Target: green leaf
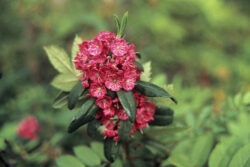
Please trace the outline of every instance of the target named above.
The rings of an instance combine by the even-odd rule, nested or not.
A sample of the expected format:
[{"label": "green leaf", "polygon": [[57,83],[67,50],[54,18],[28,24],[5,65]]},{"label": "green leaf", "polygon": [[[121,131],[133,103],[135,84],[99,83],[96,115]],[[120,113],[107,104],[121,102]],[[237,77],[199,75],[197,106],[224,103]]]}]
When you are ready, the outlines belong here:
[{"label": "green leaf", "polygon": [[232,159],[232,158],[237,151],[241,147],[244,145],[244,142],[238,139],[240,138],[236,137],[232,137],[225,140],[224,140],[218,144],[217,144],[215,148],[210,155],[209,162],[209,167],[228,167],[230,162]]},{"label": "green leaf", "polygon": [[118,97],[120,101],[120,102],[128,116],[131,122],[134,122],[136,117],[136,111],[137,109],[135,99],[132,91],[129,91],[121,90],[117,92]]},{"label": "green leaf", "polygon": [[177,101],[166,91],[162,88],[157,86],[158,85],[155,85],[151,83],[139,80],[135,82],[137,83],[136,84],[135,86],[136,90],[137,90],[146,96],[151,97],[165,97],[170,98],[173,102],[177,103]]},{"label": "green leaf", "polygon": [[143,64],[144,72],[141,73],[141,80],[144,81],[149,82],[151,79],[151,62],[149,61]]},{"label": "green leaf", "polygon": [[151,127],[149,131],[148,132],[150,135],[155,136],[162,136],[176,133],[185,131],[191,128],[189,127],[174,127],[170,126],[168,127]]},{"label": "green leaf", "polygon": [[128,141],[133,125],[129,120],[122,120],[121,119],[120,124],[118,131],[119,140],[122,142],[124,142]]},{"label": "green leaf", "polygon": [[172,109],[168,107],[156,107],[155,114],[158,115],[165,115],[168,116],[166,115],[171,116],[174,114]]},{"label": "green leaf", "polygon": [[143,66],[138,62],[134,61],[134,63],[143,73],[144,69]]},{"label": "green leaf", "polygon": [[68,97],[69,93],[67,92],[63,92],[65,91],[59,93],[59,94],[54,101],[53,106],[52,107],[56,109],[62,108],[63,107],[67,105],[68,101]]},{"label": "green leaf", "polygon": [[89,136],[97,140],[101,140],[103,139],[103,135],[99,129],[101,126],[101,124],[99,120],[94,119],[93,121],[92,119],[92,121],[88,123],[87,130],[88,137]]},{"label": "green leaf", "polygon": [[56,46],[47,46],[49,47],[44,47],[45,50],[51,63],[59,72],[64,73],[73,73],[71,74],[75,75],[75,73],[70,62],[70,59],[66,52],[62,49]]},{"label": "green leaf", "polygon": [[97,154],[98,154],[103,161],[107,161],[107,159],[105,157],[104,152],[104,148],[103,143],[97,142],[91,142],[90,147],[91,145],[92,150]]},{"label": "green leaf", "polygon": [[78,44],[82,43],[83,40],[77,35],[76,34],[72,47],[72,53],[71,57],[73,68],[74,66],[74,62],[73,62],[75,58],[76,57],[79,50]]},{"label": "green leaf", "polygon": [[78,147],[74,147],[74,149],[73,149],[76,156],[85,164],[89,166],[96,166],[101,164],[101,160],[99,156],[91,149],[85,146],[76,146]]},{"label": "green leaf", "polygon": [[247,144],[239,149],[234,156],[231,161],[229,165],[229,167],[249,167],[250,165],[250,143]]},{"label": "green leaf", "polygon": [[56,163],[58,167],[84,167],[86,166],[79,161],[79,160],[74,157],[70,155],[64,155],[62,156],[61,156],[56,159]]},{"label": "green leaf", "polygon": [[120,24],[119,17],[116,15],[112,16],[114,17],[115,23],[117,30],[117,35],[119,33],[120,29]]},{"label": "green leaf", "polygon": [[76,130],[80,127],[88,122],[92,121],[94,118],[99,108],[98,107],[94,102],[95,102],[95,98],[91,98],[93,99],[88,100],[81,106],[80,110],[76,116],[74,117],[69,126],[68,131],[70,133],[74,132]]},{"label": "green leaf", "polygon": [[111,138],[106,138],[104,144],[104,152],[105,156],[107,159],[108,160],[112,162],[115,160],[119,153],[119,144],[116,142]]},{"label": "green leaf", "polygon": [[126,27],[128,18],[128,12],[125,12],[125,13],[122,18],[120,26],[119,33],[117,35],[118,37],[122,37]]},{"label": "green leaf", "polygon": [[170,125],[173,121],[173,116],[168,116],[158,115],[154,115],[154,120],[150,122],[149,121],[149,125],[154,126],[165,126]]},{"label": "green leaf", "polygon": [[192,163],[196,165],[193,166],[203,166],[206,162],[208,158],[210,152],[212,148],[214,139],[212,134],[211,133],[207,133],[207,134],[200,136],[197,139],[193,144],[192,149],[190,154]]},{"label": "green leaf", "polygon": [[70,91],[79,80],[79,79],[75,77],[75,76],[70,73],[62,73],[60,74],[59,74],[55,77],[51,83],[51,85],[58,89],[65,91]]},{"label": "green leaf", "polygon": [[71,110],[74,108],[78,100],[78,99],[84,91],[86,89],[82,86],[81,81],[77,83],[72,89],[69,94],[68,99],[68,108]]}]

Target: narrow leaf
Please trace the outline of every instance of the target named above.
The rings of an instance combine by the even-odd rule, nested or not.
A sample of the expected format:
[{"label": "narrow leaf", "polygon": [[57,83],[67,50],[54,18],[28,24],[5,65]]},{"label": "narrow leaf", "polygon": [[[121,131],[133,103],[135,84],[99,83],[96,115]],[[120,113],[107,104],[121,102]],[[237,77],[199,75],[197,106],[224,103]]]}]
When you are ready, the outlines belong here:
[{"label": "narrow leaf", "polygon": [[136,89],[137,90],[146,96],[151,97],[165,97],[169,98],[174,102],[177,104],[177,101],[166,91],[162,88],[157,86],[158,85],[155,85],[151,83],[139,80],[136,83],[135,87]]},{"label": "narrow leaf", "polygon": [[128,12],[125,12],[125,13],[122,18],[120,28],[120,30],[118,34],[120,36],[122,36],[124,32],[127,25],[128,16]]},{"label": "narrow leaf", "polygon": [[74,132],[76,130],[80,127],[88,122],[93,120],[99,108],[95,104],[95,98],[92,98],[84,103],[81,107],[79,112],[73,119],[69,126],[68,131],[70,133]]},{"label": "narrow leaf", "polygon": [[62,107],[66,106],[68,101],[68,97],[69,93],[67,92],[63,92],[65,91],[59,93],[59,94],[54,101],[53,106],[52,107],[56,109],[62,108]]},{"label": "narrow leaf", "polygon": [[120,29],[120,24],[119,17],[116,15],[112,16],[114,17],[115,23],[117,30],[117,35],[119,33]]},{"label": "narrow leaf", "polygon": [[144,69],[143,66],[138,62],[134,61],[134,63],[143,73]]},{"label": "narrow leaf", "polygon": [[85,165],[81,163],[78,159],[70,155],[65,155],[61,156],[56,159],[56,163],[58,167],[85,167]]},{"label": "narrow leaf", "polygon": [[75,73],[70,62],[70,59],[66,52],[62,49],[56,46],[47,46],[49,47],[44,47],[45,50],[51,63],[55,68],[57,70],[62,73],[71,73],[75,75]]},{"label": "narrow leaf", "polygon": [[105,156],[107,159],[108,160],[112,162],[115,160],[119,153],[119,144],[115,142],[112,138],[106,138],[104,144],[104,152]]},{"label": "narrow leaf", "polygon": [[133,125],[129,120],[122,120],[121,119],[120,124],[118,131],[119,140],[122,142],[124,142],[128,141]]},{"label": "narrow leaf", "polygon": [[73,149],[76,156],[85,164],[89,166],[97,166],[101,164],[101,160],[99,156],[91,149],[85,146],[76,146],[78,147],[74,147],[74,149]]},{"label": "narrow leaf", "polygon": [[78,100],[78,99],[81,95],[85,89],[82,85],[81,82],[81,81],[77,83],[72,89],[69,94],[68,101],[68,107],[70,110],[74,108]]},{"label": "narrow leaf", "polygon": [[121,91],[117,92],[118,97],[120,101],[131,122],[134,122],[136,117],[136,108],[137,110],[135,99],[132,91],[119,90]]},{"label": "narrow leaf", "polygon": [[55,77],[51,83],[51,85],[58,89],[65,91],[70,91],[79,80],[79,79],[75,77],[75,76],[71,74],[73,73],[63,73],[59,74]]}]

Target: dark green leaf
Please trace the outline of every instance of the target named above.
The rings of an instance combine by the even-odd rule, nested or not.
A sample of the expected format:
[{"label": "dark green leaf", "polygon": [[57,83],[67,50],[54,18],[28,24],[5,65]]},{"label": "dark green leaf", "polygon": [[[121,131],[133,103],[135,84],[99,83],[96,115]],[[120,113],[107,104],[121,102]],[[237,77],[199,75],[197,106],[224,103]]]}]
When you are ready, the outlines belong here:
[{"label": "dark green leaf", "polygon": [[71,110],[74,108],[78,100],[78,99],[85,89],[82,85],[81,82],[81,81],[77,83],[72,89],[69,94],[68,101],[68,108]]},{"label": "dark green leaf", "polygon": [[119,90],[121,91],[117,92],[118,97],[120,101],[131,122],[134,122],[136,117],[136,111],[137,109],[135,99],[132,91]]},{"label": "dark green leaf", "polygon": [[100,121],[95,119],[93,120],[92,121],[88,123],[87,130],[87,132],[88,136],[89,136],[97,140],[101,140],[103,139],[103,135],[102,134],[99,130],[99,129],[101,125]]},{"label": "dark green leaf", "polygon": [[137,90],[146,96],[151,97],[165,97],[169,98],[174,102],[177,104],[177,101],[167,92],[162,88],[158,87],[158,86],[151,83],[139,80],[136,83],[135,87],[136,89]]},{"label": "dark green leaf", "polygon": [[142,65],[143,64],[141,64],[138,62],[134,61],[134,64],[142,71],[144,71],[144,69]]},{"label": "dark green leaf", "polygon": [[166,116],[158,115],[154,115],[154,120],[151,122],[149,122],[149,125],[161,126],[165,126],[170,125],[173,121],[173,116]]},{"label": "dark green leaf", "polygon": [[165,115],[168,116],[166,115],[172,116],[173,114],[173,110],[171,108],[165,107],[156,107],[156,109],[155,114],[158,115]]},{"label": "dark green leaf", "polygon": [[118,135],[121,142],[125,142],[128,141],[130,135],[131,129],[132,131],[133,124],[128,120],[122,120],[121,119],[120,124],[118,131]]},{"label": "dark green leaf", "polygon": [[68,131],[70,133],[74,132],[76,130],[80,127],[88,122],[93,120],[99,108],[98,107],[94,102],[95,102],[95,98],[91,98],[93,99],[88,100],[81,106],[80,110],[76,116],[73,119],[69,126]]},{"label": "dark green leaf", "polygon": [[104,152],[105,156],[107,159],[108,160],[112,162],[115,160],[119,153],[119,144],[112,139],[114,138],[106,138],[104,144]]},{"label": "dark green leaf", "polygon": [[55,109],[61,108],[65,106],[66,106],[67,102],[68,102],[68,98],[69,92],[63,92],[59,93],[59,94],[54,101],[53,106],[53,108],[57,108]]}]

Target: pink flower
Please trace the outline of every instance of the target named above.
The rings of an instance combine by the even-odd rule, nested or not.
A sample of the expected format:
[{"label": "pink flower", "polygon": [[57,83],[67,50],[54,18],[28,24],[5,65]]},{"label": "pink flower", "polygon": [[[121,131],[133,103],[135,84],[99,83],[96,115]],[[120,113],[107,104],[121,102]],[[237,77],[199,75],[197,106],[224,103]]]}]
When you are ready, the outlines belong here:
[{"label": "pink flower", "polygon": [[88,81],[84,81],[80,84],[82,84],[82,86],[86,88],[90,86],[89,85]]},{"label": "pink flower", "polygon": [[90,42],[89,40],[88,47],[88,53],[94,56],[96,56],[102,53],[102,49],[103,47],[102,43],[98,40],[91,40]]},{"label": "pink flower", "polygon": [[95,101],[96,105],[103,109],[105,109],[110,108],[112,104],[112,100],[111,97],[107,96],[103,97],[105,98],[100,98]]},{"label": "pink flower", "polygon": [[119,91],[122,87],[122,80],[121,76],[117,75],[110,77],[107,78],[105,82],[105,86],[109,89],[113,91]]},{"label": "pink flower", "polygon": [[113,54],[117,56],[121,56],[125,55],[128,51],[128,47],[127,43],[124,39],[120,38],[116,39],[115,39],[111,45],[111,50]]},{"label": "pink flower", "polygon": [[113,137],[117,135],[118,134],[118,130],[104,130],[103,133],[104,136],[109,137]]},{"label": "pink flower", "polygon": [[111,108],[107,108],[103,110],[104,116],[109,117],[113,117],[115,114],[115,108],[113,107],[109,107]]},{"label": "pink flower", "polygon": [[101,84],[96,83],[92,83],[90,86],[89,93],[90,91],[90,94],[92,97],[103,98],[107,92],[106,88]]},{"label": "pink flower", "polygon": [[118,110],[117,113],[118,118],[122,120],[127,120],[128,119],[128,115],[126,113],[123,108],[122,108]]},{"label": "pink flower", "polygon": [[114,124],[113,120],[109,119],[110,118],[103,117],[101,121],[101,124],[105,126],[106,129],[113,130],[115,128],[115,124]]},{"label": "pink flower", "polygon": [[124,90],[129,91],[133,89],[135,85],[136,80],[133,78],[124,78],[123,83],[122,81],[122,85],[124,89]]},{"label": "pink flower", "polygon": [[25,139],[30,140],[38,138],[37,133],[39,129],[39,124],[36,118],[32,116],[30,116],[25,118],[19,123],[17,132],[19,136]]},{"label": "pink flower", "polygon": [[88,74],[88,78],[94,82],[101,83],[103,83],[103,72],[96,69],[97,68],[93,68],[89,70]]},{"label": "pink flower", "polygon": [[97,39],[101,41],[103,41],[110,42],[116,38],[116,35],[114,33],[107,31],[102,31],[96,36],[96,40]]}]

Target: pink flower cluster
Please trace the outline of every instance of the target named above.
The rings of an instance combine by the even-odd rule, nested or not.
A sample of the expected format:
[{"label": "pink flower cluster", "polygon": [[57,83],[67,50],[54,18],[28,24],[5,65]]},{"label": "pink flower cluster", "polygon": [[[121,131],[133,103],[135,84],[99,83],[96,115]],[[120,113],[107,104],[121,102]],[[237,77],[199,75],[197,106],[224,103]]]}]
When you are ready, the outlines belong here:
[{"label": "pink flower cluster", "polygon": [[36,118],[32,116],[29,116],[27,117],[22,120],[18,126],[18,128],[17,132],[19,136],[23,138],[29,140],[38,138],[37,133],[39,129],[39,124]]},{"label": "pink flower cluster", "polygon": [[83,74],[81,78],[83,87],[88,88],[91,97],[97,98],[96,103],[102,110],[98,112],[98,114],[96,118],[101,120],[101,123],[107,128],[103,132],[104,136],[110,137],[114,137],[115,140],[118,140],[117,134],[118,134],[117,128],[119,127],[119,120],[125,120],[129,118],[124,111],[120,103],[118,98],[111,99],[111,97],[107,95],[107,90],[116,92],[122,89],[129,91],[133,90],[137,103],[137,115],[131,135],[136,130],[147,126],[147,122],[153,120],[152,116],[154,113],[155,107],[152,103],[146,102],[146,97],[135,93],[134,88],[136,80],[140,79],[141,72],[138,67],[134,65],[134,61],[137,61],[135,51],[135,47],[133,44],[129,44],[122,38],[117,38],[113,32],[102,31],[92,40],[87,40],[79,44],[79,51],[74,60],[74,62],[76,69],[81,70]]},{"label": "pink flower cluster", "polygon": [[83,71],[83,75],[81,79],[83,81],[82,84],[85,87],[90,87],[90,96],[98,98],[102,98],[106,95],[107,89],[114,91],[118,91],[122,88],[127,91],[132,90],[134,87],[136,80],[140,78],[140,74],[141,72],[134,63],[135,59],[135,46],[132,44],[129,45],[124,39],[120,38],[116,38],[116,35],[110,32],[102,31],[92,40],[85,41],[78,46],[80,50],[74,61],[76,69]]},{"label": "pink flower cluster", "polygon": [[[112,100],[109,96],[106,96],[102,99],[97,99],[96,104],[103,110],[100,110],[96,116],[97,117],[95,118],[100,120],[102,125],[104,125],[105,129],[103,131],[104,136],[109,137],[113,137],[115,141],[119,141],[118,135],[118,131],[120,124],[120,120],[126,120],[129,118],[128,117],[120,103],[118,98],[116,98]],[[134,131],[139,130],[143,128],[148,126],[148,122],[154,120],[153,116],[155,111],[155,105],[152,103],[147,101],[147,98],[143,95],[134,92],[134,96],[136,100],[137,109],[136,120],[133,125],[130,135],[131,136],[133,135]]]}]

